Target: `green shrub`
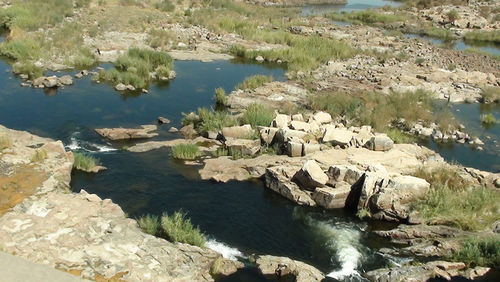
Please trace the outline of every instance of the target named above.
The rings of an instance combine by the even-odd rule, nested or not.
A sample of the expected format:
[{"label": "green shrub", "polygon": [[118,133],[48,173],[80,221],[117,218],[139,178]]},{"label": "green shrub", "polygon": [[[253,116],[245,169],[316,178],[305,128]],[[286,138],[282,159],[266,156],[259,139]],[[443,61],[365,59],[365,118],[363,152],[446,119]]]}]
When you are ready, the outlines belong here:
[{"label": "green shrub", "polygon": [[461,176],[458,168],[452,167],[441,167],[430,170],[423,168],[418,169],[413,175],[425,179],[431,184],[431,189],[423,200],[414,206],[427,223],[434,224],[443,224],[452,226],[466,230],[482,230],[490,226],[497,220],[498,208],[498,203],[500,200],[500,192],[486,187],[476,187]]},{"label": "green shrub", "polygon": [[416,142],[417,140],[414,136],[404,132],[401,130],[396,128],[392,128],[385,131],[385,132],[389,138],[390,137],[396,144],[411,144]]},{"label": "green shrub", "polygon": [[225,127],[234,126],[239,124],[236,118],[224,111],[216,111],[210,110],[206,108],[199,108],[196,117],[188,115],[185,116],[182,122],[186,125],[186,124],[193,123],[195,128],[199,132],[218,131]]},{"label": "green shrub", "polygon": [[489,114],[485,114],[481,115],[481,119],[480,117],[482,123],[487,126],[490,126],[498,123],[498,121],[492,113],[487,113]]},{"label": "green shrub", "polygon": [[452,22],[453,22],[459,19],[460,16],[457,10],[453,9],[449,11],[446,15],[449,21]]},{"label": "green shrub", "polygon": [[252,103],[254,104],[249,105],[241,118],[241,124],[249,124],[253,127],[260,126],[269,126],[275,117],[274,110],[261,104],[257,103]]},{"label": "green shrub", "polygon": [[483,102],[488,103],[494,102],[496,103],[500,102],[500,87],[486,87],[482,89],[481,94]]},{"label": "green shrub", "polygon": [[404,22],[407,16],[402,15],[381,13],[377,11],[373,10],[365,10],[363,11],[357,11],[349,13],[333,13],[326,16],[328,18],[338,21],[346,21],[361,24],[361,23],[368,24],[387,24],[397,22]]},{"label": "green shrub", "polygon": [[78,152],[76,152],[72,155],[74,155],[74,162],[73,167],[76,169],[84,171],[89,171],[95,167],[100,165],[100,163],[98,159],[91,156],[87,154]]},{"label": "green shrub", "polygon": [[140,228],[146,233],[154,236],[158,236],[159,235],[160,227],[161,227],[160,220],[158,216],[151,215],[147,215],[138,219],[137,222]]},{"label": "green shrub", "polygon": [[186,160],[191,160],[195,159],[200,155],[200,151],[198,146],[194,144],[179,144],[172,146],[172,154],[173,158],[177,159]]},{"label": "green shrub", "polygon": [[500,268],[500,236],[494,235],[495,236],[480,238],[474,237],[467,240],[463,243],[461,247],[458,251],[454,253],[453,258],[454,260],[466,263],[469,267],[482,266],[487,267],[491,267],[496,269]]},{"label": "green shrub", "polygon": [[271,76],[259,75],[255,75],[247,78],[241,83],[236,86],[235,89],[249,90],[253,90],[263,85],[272,81],[273,81],[273,77]]},{"label": "green shrub", "polygon": [[180,211],[178,211],[172,215],[164,214],[161,219],[161,224],[163,231],[169,240],[176,242],[185,243],[201,247],[203,247],[206,241],[205,236],[201,232],[198,227],[193,226],[190,219],[186,218],[186,214]]},{"label": "green shrub", "polygon": [[59,23],[66,17],[72,15],[73,5],[72,1],[62,0],[33,0],[29,1],[17,1],[9,7],[5,9],[0,9],[0,26],[5,26],[12,30],[13,29],[18,28],[23,30],[32,31]]},{"label": "green shrub", "polygon": [[26,38],[20,38],[18,39],[10,40],[1,44],[0,45],[0,55],[16,60],[31,60],[39,57],[42,47],[39,42],[32,39]]},{"label": "green shrub", "polygon": [[228,98],[224,89],[222,88],[218,88],[215,90],[215,94],[214,98],[217,105],[223,106],[227,106],[228,100]]},{"label": "green shrub", "polygon": [[40,162],[44,161],[47,157],[48,155],[46,150],[44,149],[36,149],[35,152],[31,158],[31,162]]}]

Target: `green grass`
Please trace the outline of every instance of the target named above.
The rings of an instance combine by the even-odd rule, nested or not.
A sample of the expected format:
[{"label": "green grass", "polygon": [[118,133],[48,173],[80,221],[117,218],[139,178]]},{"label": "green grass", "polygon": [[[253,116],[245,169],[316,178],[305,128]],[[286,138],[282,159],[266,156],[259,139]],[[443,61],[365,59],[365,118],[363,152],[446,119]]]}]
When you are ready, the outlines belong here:
[{"label": "green grass", "polygon": [[258,103],[254,103],[249,105],[244,113],[241,118],[241,124],[249,124],[253,127],[260,126],[270,126],[271,123],[275,116],[274,110],[264,105]]},{"label": "green grass", "polygon": [[494,102],[496,103],[500,102],[500,87],[486,87],[482,89],[481,94],[482,99],[484,103],[490,103]]},{"label": "green grass", "polygon": [[200,157],[200,151],[198,146],[194,144],[179,144],[172,146],[172,157],[176,159],[187,160],[191,160],[196,159],[199,155]]},{"label": "green grass", "polygon": [[0,44],[0,55],[5,56],[11,59],[18,60],[32,60],[38,58],[40,54],[42,46],[41,46],[40,42],[30,38],[21,38],[14,40],[10,40]]},{"label": "green grass", "polygon": [[137,221],[138,224],[141,229],[146,233],[155,236],[157,236],[159,232],[161,229],[161,225],[160,220],[158,216],[150,215],[145,215],[147,216],[140,217]]},{"label": "green grass", "polygon": [[96,158],[93,157],[87,154],[78,152],[74,152],[74,162],[73,167],[79,170],[88,171],[94,168],[95,167],[100,165],[100,161]]},{"label": "green grass", "polygon": [[386,24],[398,22],[404,22],[408,16],[403,15],[382,13],[382,12],[371,10],[366,10],[364,11],[357,11],[349,13],[341,12],[343,13],[334,13],[326,15],[326,17],[336,21],[345,21],[360,24],[366,24],[370,25],[375,24]]},{"label": "green grass", "polygon": [[185,243],[201,247],[203,247],[206,241],[205,236],[201,232],[199,228],[194,226],[191,222],[190,219],[186,218],[186,214],[181,211],[177,211],[172,215],[164,214],[161,219],[161,225],[166,237],[171,241],[176,242]]},{"label": "green grass", "polygon": [[500,43],[500,30],[484,31],[478,30],[468,32],[464,35],[464,39],[468,41],[480,41],[491,42]]},{"label": "green grass", "polygon": [[12,146],[12,141],[9,137],[4,135],[0,135],[0,151],[1,151],[8,148]]},{"label": "green grass", "polygon": [[404,132],[401,130],[396,128],[392,128],[385,131],[385,132],[389,138],[390,138],[397,144],[412,144],[416,142],[417,138],[414,136]]},{"label": "green grass", "polygon": [[73,12],[73,5],[72,1],[62,0],[32,0],[28,1],[17,1],[7,9],[0,9],[0,26],[5,26],[12,30],[15,29],[30,31],[38,30],[40,28],[46,28],[61,22],[65,18],[63,17],[71,16]]},{"label": "green grass", "polygon": [[192,123],[194,124],[195,129],[199,132],[218,131],[225,127],[235,126],[239,124],[236,118],[225,111],[215,111],[205,108],[199,108],[197,112],[197,118],[193,118],[193,117],[186,114],[182,122],[185,125]]},{"label": "green grass", "polygon": [[423,28],[419,33],[420,35],[424,35],[436,38],[438,38],[446,40],[450,40],[457,39],[452,30],[442,28],[434,27]]},{"label": "green grass", "polygon": [[474,237],[469,239],[464,242],[461,247],[452,257],[456,261],[463,262],[467,264],[468,267],[482,266],[487,267],[491,267],[496,269],[500,268],[500,235],[492,235],[494,236],[480,238]]},{"label": "green grass", "polygon": [[214,98],[216,103],[216,105],[223,106],[227,106],[228,102],[228,98],[224,89],[222,88],[218,88],[215,90],[215,94]]},{"label": "green grass", "polygon": [[273,77],[271,76],[259,75],[255,75],[247,78],[241,83],[236,86],[235,89],[249,90],[253,90],[265,84],[273,81]]},{"label": "green grass", "polygon": [[445,224],[465,230],[476,231],[482,230],[491,226],[498,218],[500,196],[500,192],[486,187],[476,187],[462,178],[458,169],[451,167],[442,167],[432,170],[421,168],[414,173],[415,176],[425,179],[431,184],[431,188],[425,199],[415,205],[416,209],[428,224]]},{"label": "green grass", "polygon": [[146,49],[132,48],[128,50],[127,54],[120,56],[115,63],[115,68],[108,70],[101,70],[98,74],[97,80],[109,81],[116,84],[121,83],[128,85],[129,84],[137,88],[145,88],[151,80],[151,76],[150,73],[157,71],[159,72],[159,76],[167,74],[173,67],[173,60],[167,53]]},{"label": "green grass", "polygon": [[37,163],[40,162],[44,161],[47,157],[48,155],[46,150],[44,149],[36,149],[35,152],[31,158],[31,162]]},{"label": "green grass", "polygon": [[17,74],[24,74],[28,75],[29,79],[35,79],[42,76],[43,74],[43,69],[37,66],[31,62],[16,62],[12,67],[12,71]]},{"label": "green grass", "polygon": [[155,8],[165,12],[171,12],[175,10],[175,5],[169,0],[160,0],[160,2],[158,2],[155,4]]},{"label": "green grass", "polygon": [[482,114],[480,118],[483,125],[490,126],[499,123],[499,122],[492,113],[487,113],[489,114]]}]

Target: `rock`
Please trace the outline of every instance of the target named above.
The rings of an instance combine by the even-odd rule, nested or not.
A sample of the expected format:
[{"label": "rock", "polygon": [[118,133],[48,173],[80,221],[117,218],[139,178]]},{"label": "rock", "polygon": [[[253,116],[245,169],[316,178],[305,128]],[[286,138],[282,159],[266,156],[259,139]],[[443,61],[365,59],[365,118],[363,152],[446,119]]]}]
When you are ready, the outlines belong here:
[{"label": "rock", "polygon": [[155,131],[158,127],[155,125],[141,125],[141,128],[108,128],[94,129],[100,135],[111,140],[139,139],[140,138],[150,138],[154,137],[158,135],[158,133],[151,133],[151,131]]},{"label": "rock", "polygon": [[208,131],[203,133],[203,137],[214,140],[218,139],[219,135],[219,132],[213,131]]},{"label": "rock", "polygon": [[500,188],[500,177],[498,177],[493,180],[493,184],[495,188]]},{"label": "rock", "polygon": [[330,125],[329,127],[328,125],[323,136],[323,142],[329,142],[333,144],[333,145],[346,146],[349,144],[354,136],[354,133],[348,130],[335,128],[334,126]]},{"label": "rock", "polygon": [[303,145],[300,141],[300,140],[295,139],[292,141],[288,141],[286,144],[286,150],[289,157],[301,157],[302,155]]},{"label": "rock", "polygon": [[123,91],[127,90],[127,86],[124,84],[120,83],[116,85],[115,86],[115,90],[119,91]]},{"label": "rock", "polygon": [[230,139],[226,139],[225,144],[228,149],[234,151],[238,151],[240,152],[244,155],[252,156],[256,154],[260,151],[260,140],[240,139],[228,138]]},{"label": "rock", "polygon": [[325,277],[319,270],[307,264],[284,257],[268,256],[259,256],[256,261],[257,266],[261,273],[268,279],[272,280],[306,282],[322,281]]},{"label": "rock", "polygon": [[238,126],[226,127],[222,128],[221,132],[224,138],[226,139],[230,138],[241,139],[246,139],[253,135],[254,133],[253,129],[252,129],[251,125],[247,124],[246,125]]},{"label": "rock", "polygon": [[285,129],[281,128],[277,132],[275,136],[275,141],[281,144],[285,144],[286,143],[294,138],[296,138],[301,139],[307,135],[307,133],[306,132],[289,129]]},{"label": "rock", "polygon": [[273,142],[276,134],[278,130],[277,128],[265,127],[260,129],[260,136],[265,145],[271,145]]},{"label": "rock", "polygon": [[294,167],[275,166],[266,169],[265,175],[265,179],[266,187],[281,195],[290,200],[300,205],[312,206],[316,205],[309,192],[301,190],[299,186],[295,183],[291,181],[293,175],[295,175],[299,168]]},{"label": "rock", "polygon": [[313,200],[315,201],[317,205],[327,209],[345,208],[345,203],[349,194],[351,190],[351,185],[345,183],[334,188],[326,187],[316,188],[312,196]]},{"label": "rock", "polygon": [[52,76],[50,77],[40,77],[36,79],[33,80],[33,85],[34,87],[43,88],[53,88],[58,86],[58,79],[56,76]]},{"label": "rock", "polygon": [[173,133],[175,133],[179,131],[176,127],[170,127],[170,130],[169,128],[168,132]]},{"label": "rock", "polygon": [[193,124],[189,124],[181,128],[179,131],[185,138],[192,138],[197,135],[197,133],[195,129]]},{"label": "rock", "polygon": [[71,85],[73,84],[73,80],[71,76],[69,75],[65,75],[63,76],[62,76],[57,79],[58,83],[58,84],[67,85]]},{"label": "rock", "polygon": [[171,121],[168,119],[164,117],[159,116],[157,120],[158,120],[158,123],[163,124],[169,124]]},{"label": "rock", "polygon": [[290,116],[282,114],[278,114],[273,121],[272,124],[273,127],[282,128],[287,128],[290,121]]},{"label": "rock", "polygon": [[351,185],[355,184],[361,177],[362,176],[364,172],[360,170],[353,166],[345,166],[338,165],[334,166],[330,166],[327,172],[326,173],[329,178],[328,184],[333,185],[334,185],[340,182],[345,182]]},{"label": "rock", "polygon": [[389,137],[384,134],[383,134],[372,137],[370,140],[366,145],[368,149],[375,151],[388,151],[393,148],[394,144],[394,142]]},{"label": "rock", "polygon": [[321,124],[324,124],[332,122],[332,118],[331,115],[325,112],[316,112],[318,113],[314,114],[313,119],[317,122]]},{"label": "rock", "polygon": [[264,60],[264,58],[263,57],[259,55],[260,56],[258,56],[254,59],[259,62],[263,62]]},{"label": "rock", "polygon": [[313,153],[320,151],[321,147],[321,145],[319,144],[307,143],[303,143],[302,146],[302,155],[305,156],[306,156]]},{"label": "rock", "polygon": [[310,132],[311,130],[311,125],[308,123],[301,121],[291,121],[290,126],[291,129],[307,132]]},{"label": "rock", "polygon": [[292,115],[292,121],[304,121],[304,119],[303,115],[299,113],[300,114],[296,114]]},{"label": "rock", "polygon": [[130,91],[134,91],[137,89],[132,85],[128,84],[127,86],[126,84],[126,89]]},{"label": "rock", "polygon": [[240,269],[244,267],[245,266],[242,262],[234,260],[220,258],[214,262],[214,266],[216,263],[216,273],[213,272],[214,268],[213,266],[212,269],[211,274],[216,276],[216,280],[218,275],[219,276],[225,277],[235,273]]},{"label": "rock", "polygon": [[324,186],[329,180],[327,175],[323,171],[319,165],[314,160],[306,161],[302,168],[295,174],[293,178],[299,185],[303,189],[309,190],[313,190],[317,187]]}]

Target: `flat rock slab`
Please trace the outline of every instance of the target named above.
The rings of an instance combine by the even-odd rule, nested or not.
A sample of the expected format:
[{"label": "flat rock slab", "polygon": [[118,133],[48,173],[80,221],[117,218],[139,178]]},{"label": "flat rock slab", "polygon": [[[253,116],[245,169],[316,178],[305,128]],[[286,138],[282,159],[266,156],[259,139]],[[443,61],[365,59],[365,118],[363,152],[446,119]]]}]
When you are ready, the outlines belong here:
[{"label": "flat rock slab", "polygon": [[94,129],[100,135],[111,140],[123,140],[132,139],[151,138],[159,135],[157,133],[151,133],[157,129],[157,125],[141,125],[141,128],[106,128]]}]

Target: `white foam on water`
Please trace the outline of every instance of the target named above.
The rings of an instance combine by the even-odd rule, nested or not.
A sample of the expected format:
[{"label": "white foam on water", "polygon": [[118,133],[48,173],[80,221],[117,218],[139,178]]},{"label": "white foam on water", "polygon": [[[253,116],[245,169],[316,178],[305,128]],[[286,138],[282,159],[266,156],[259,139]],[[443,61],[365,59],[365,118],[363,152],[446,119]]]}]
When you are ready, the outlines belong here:
[{"label": "white foam on water", "polygon": [[[100,152],[108,152],[117,151],[117,149],[107,145],[102,145],[76,139],[80,132],[76,132],[72,134],[70,138],[70,143],[65,147],[72,151],[81,150],[82,150],[93,153]],[[89,147],[91,148],[93,149],[89,149]]]},{"label": "white foam on water", "polygon": [[238,257],[243,258],[245,257],[242,252],[235,248],[229,246],[223,243],[219,242],[214,239],[211,239],[206,242],[205,246],[212,250],[217,252],[221,254],[224,258],[236,261]]}]

